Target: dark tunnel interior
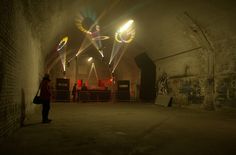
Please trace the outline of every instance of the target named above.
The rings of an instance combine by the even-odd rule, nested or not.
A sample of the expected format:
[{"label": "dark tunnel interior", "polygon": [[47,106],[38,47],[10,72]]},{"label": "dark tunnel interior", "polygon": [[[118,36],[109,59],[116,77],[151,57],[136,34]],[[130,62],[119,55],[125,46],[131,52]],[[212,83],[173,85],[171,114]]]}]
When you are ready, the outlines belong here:
[{"label": "dark tunnel interior", "polygon": [[[0,0],[0,7],[0,141],[3,147],[0,146],[0,154],[10,154],[20,150],[21,154],[29,154],[36,153],[31,149],[22,151],[20,147],[32,146],[45,142],[49,142],[48,146],[53,148],[50,152],[46,146],[37,153],[40,154],[141,154],[236,154],[234,143],[236,137],[235,133],[236,69],[236,1],[228,0],[103,0]],[[37,122],[41,122],[41,106],[33,103],[34,97],[47,73],[50,77],[50,103],[51,107],[49,115],[53,119],[48,128]],[[41,142],[35,143],[21,142],[33,139],[34,136],[39,138]],[[35,136],[38,129],[45,130],[45,135]],[[55,131],[52,135],[59,140],[57,144],[50,135],[50,130]],[[13,142],[21,144],[18,148],[11,144]],[[25,136],[28,130],[32,136]],[[65,146],[57,150],[57,145]],[[69,142],[67,147],[62,141]],[[226,143],[220,144],[227,141],[231,144]]]}]

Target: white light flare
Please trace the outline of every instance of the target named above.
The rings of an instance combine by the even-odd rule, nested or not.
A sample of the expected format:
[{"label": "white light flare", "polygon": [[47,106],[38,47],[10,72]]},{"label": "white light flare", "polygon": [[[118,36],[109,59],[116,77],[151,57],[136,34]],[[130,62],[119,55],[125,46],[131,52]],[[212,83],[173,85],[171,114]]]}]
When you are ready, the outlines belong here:
[{"label": "white light flare", "polygon": [[118,33],[122,33],[126,31],[130,28],[134,21],[135,20],[130,20],[122,26],[118,31]]},{"label": "white light flare", "polygon": [[87,61],[90,62],[93,60],[93,57],[89,57]]},{"label": "white light flare", "polygon": [[120,43],[129,43],[134,39],[135,33],[134,22],[133,20],[130,20],[122,26],[115,34],[115,40]]}]

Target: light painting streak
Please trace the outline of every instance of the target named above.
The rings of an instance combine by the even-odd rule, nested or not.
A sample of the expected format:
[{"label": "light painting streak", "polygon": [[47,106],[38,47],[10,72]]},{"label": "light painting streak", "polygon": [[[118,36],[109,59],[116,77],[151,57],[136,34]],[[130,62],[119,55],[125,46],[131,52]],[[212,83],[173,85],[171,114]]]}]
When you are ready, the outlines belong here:
[{"label": "light painting streak", "polygon": [[112,62],[112,61],[118,52],[122,45],[121,43],[116,43],[118,42],[114,41],[112,49],[112,51],[109,62],[109,66]]},{"label": "light painting streak", "polygon": [[122,26],[118,31],[118,33],[122,33],[126,31],[130,28],[134,21],[132,20],[130,20]]},{"label": "light painting streak", "polygon": [[64,37],[60,42],[58,46],[57,51],[59,51],[67,44],[68,38],[69,37]]},{"label": "light painting streak", "polygon": [[80,54],[92,44],[88,39],[86,36],[81,45],[81,46],[76,54],[77,57],[79,54]]},{"label": "light painting streak", "polygon": [[96,37],[93,37],[92,40],[106,40],[110,38],[109,36],[100,36]]},{"label": "light painting streak", "polygon": [[66,71],[66,52],[62,53],[64,54],[60,54],[60,56],[63,68],[63,71]]},{"label": "light painting streak", "polygon": [[68,37],[64,37],[60,42],[58,45],[57,52],[58,50],[59,54],[62,64],[64,73],[66,70],[66,47],[68,39]]},{"label": "light painting streak", "polygon": [[[114,7],[121,1],[119,0],[117,0],[112,3],[112,4],[108,9],[104,10],[96,20],[93,20],[91,14],[89,15],[83,14],[81,11],[81,13],[77,15],[76,24],[79,29],[83,32],[87,34],[86,37],[88,37],[94,46],[103,58],[104,56],[102,48],[101,40],[105,40],[109,39],[109,36],[101,36],[100,33],[100,28],[98,24],[98,23],[104,15]],[[83,28],[82,22],[86,17],[90,17],[94,22],[90,27],[87,31],[84,27]],[[92,30],[95,26],[96,30],[97,31],[92,32]],[[94,35],[95,33],[95,37]]]},{"label": "light painting streak", "polygon": [[93,58],[94,57],[89,57],[87,61],[90,62]]},{"label": "light painting streak", "polygon": [[92,63],[89,74],[87,80],[88,82],[91,76],[92,70],[94,70],[97,81],[98,81],[98,76],[95,65],[96,64]]},{"label": "light painting streak", "polygon": [[86,36],[94,46],[103,58],[104,56],[104,54],[103,53],[101,40],[96,40],[92,38],[100,38],[100,29],[99,25],[96,25],[96,30],[90,34],[86,35]]},{"label": "light painting streak", "polygon": [[114,63],[112,71],[113,74],[118,65],[126,50],[127,50],[127,46],[126,44],[123,50],[122,50],[120,55],[121,56],[117,57],[117,61],[115,62]]},{"label": "light painting streak", "polygon": [[134,23],[133,25],[134,21],[132,20],[130,20],[124,24],[115,34],[115,40],[120,43],[130,43],[134,38],[135,34]]},{"label": "light painting streak", "polygon": [[[132,20],[130,20],[127,22],[119,28],[115,34],[115,40],[113,44],[112,52],[110,57],[109,64],[109,66],[112,62],[113,61],[112,71],[111,71],[113,74],[118,65],[125,52],[127,48],[128,43],[130,43],[134,38],[135,34],[134,21]],[[123,51],[120,52],[120,50],[121,50]],[[118,56],[119,51],[120,53]],[[122,48],[124,49],[121,49]]]}]

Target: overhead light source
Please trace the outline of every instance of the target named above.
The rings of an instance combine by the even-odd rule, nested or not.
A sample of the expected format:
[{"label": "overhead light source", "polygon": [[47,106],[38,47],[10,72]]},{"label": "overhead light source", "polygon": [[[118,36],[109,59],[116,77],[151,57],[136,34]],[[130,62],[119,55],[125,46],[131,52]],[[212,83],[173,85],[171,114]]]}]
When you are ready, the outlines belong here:
[{"label": "overhead light source", "polygon": [[130,44],[133,39],[134,39],[135,35],[135,27],[134,20],[130,19],[117,30],[115,34],[115,41],[114,41],[112,50],[109,62],[109,65],[111,65],[113,61],[112,70],[111,72],[114,73],[115,69],[117,68],[118,64],[123,56],[127,48],[129,42]]},{"label": "overhead light source", "polygon": [[123,32],[128,30],[130,28],[134,21],[132,20],[130,20],[122,26],[118,31],[118,33],[123,33]]},{"label": "overhead light source", "polygon": [[89,62],[92,61],[93,57],[89,57],[87,61]]},{"label": "overhead light source", "polygon": [[134,22],[134,20],[129,20],[129,21],[124,24],[124,25],[119,28],[115,34],[115,40],[120,43],[129,43],[134,39],[135,33]]}]

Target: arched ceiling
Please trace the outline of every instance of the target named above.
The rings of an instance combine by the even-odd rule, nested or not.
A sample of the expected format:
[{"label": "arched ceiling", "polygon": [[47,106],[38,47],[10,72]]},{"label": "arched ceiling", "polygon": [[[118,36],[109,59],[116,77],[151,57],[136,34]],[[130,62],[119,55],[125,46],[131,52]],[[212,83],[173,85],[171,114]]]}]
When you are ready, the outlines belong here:
[{"label": "arched ceiling", "polygon": [[38,33],[42,41],[42,46],[47,56],[53,50],[63,36],[69,36],[68,48],[72,50],[79,48],[84,38],[84,34],[76,27],[75,23],[76,15],[82,10],[95,13],[104,35],[109,35],[111,39],[103,41],[105,53],[110,53],[112,47],[114,34],[121,23],[130,18],[134,19],[136,27],[136,36],[134,40],[130,45],[124,57],[133,57],[144,51],[154,60],[183,51],[192,49],[201,46],[196,36],[196,32],[194,29],[194,24],[200,26],[212,44],[216,43],[220,40],[235,37],[236,30],[235,29],[236,25],[235,18],[236,8],[235,1],[231,0],[160,0],[129,0],[131,1],[123,0],[65,0],[49,1],[45,0],[37,1],[22,1],[26,14]]}]

